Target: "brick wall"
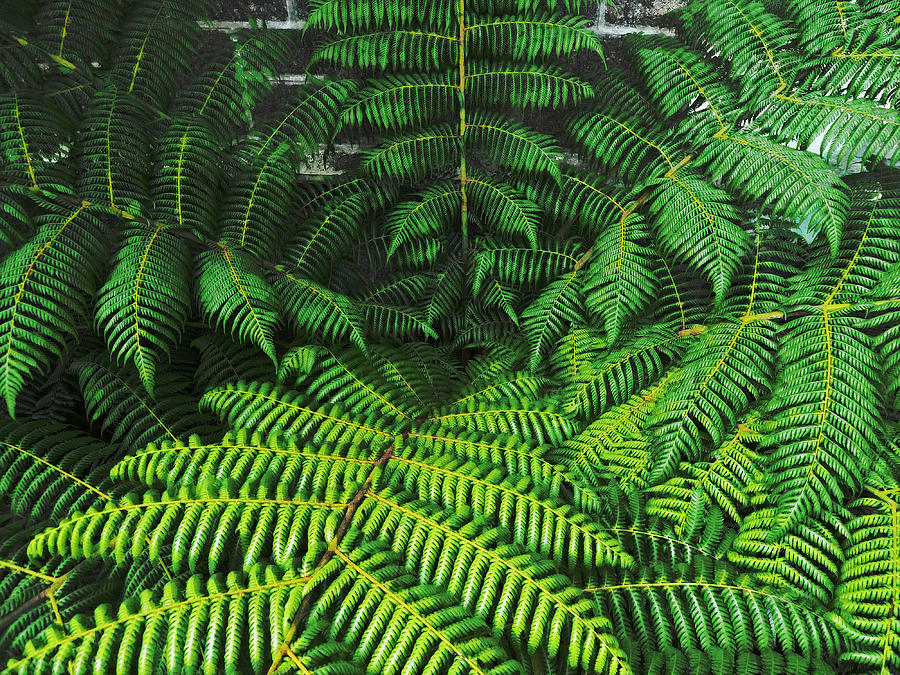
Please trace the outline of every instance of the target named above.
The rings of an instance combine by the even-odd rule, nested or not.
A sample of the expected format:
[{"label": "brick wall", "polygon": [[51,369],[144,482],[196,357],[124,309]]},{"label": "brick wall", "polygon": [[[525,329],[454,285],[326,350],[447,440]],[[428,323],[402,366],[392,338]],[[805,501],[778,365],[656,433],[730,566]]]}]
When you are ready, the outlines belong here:
[{"label": "brick wall", "polygon": [[[616,0],[612,2],[601,0],[591,15],[594,19],[593,30],[602,38],[606,57],[614,59],[622,37],[632,32],[668,33],[664,15],[684,4],[685,0]],[[306,0],[217,0],[210,17],[212,30],[227,31],[249,26],[249,18],[265,22],[271,29],[284,30],[301,30],[305,24],[306,10]],[[289,95],[291,89],[304,82],[303,73],[304,55],[308,54],[308,49],[302,49],[300,57],[286,67],[279,77],[272,103]],[[321,160],[308,170],[310,178],[340,172],[342,164],[341,153],[350,149],[337,147],[332,157]],[[581,62],[581,67],[590,66]],[[598,61],[597,67],[603,67]]]}]

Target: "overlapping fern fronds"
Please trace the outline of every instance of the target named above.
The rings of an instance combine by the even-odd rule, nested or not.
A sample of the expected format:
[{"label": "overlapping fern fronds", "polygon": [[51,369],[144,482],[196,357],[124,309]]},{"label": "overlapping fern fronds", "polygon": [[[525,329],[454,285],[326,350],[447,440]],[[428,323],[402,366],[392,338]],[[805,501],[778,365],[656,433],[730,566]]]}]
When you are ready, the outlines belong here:
[{"label": "overlapping fern fronds", "polygon": [[[208,3],[165,0],[0,3],[0,391],[6,404],[0,431],[0,659],[9,673],[594,673],[892,673],[900,667],[898,488],[900,484],[900,179],[896,103],[900,8],[895,1],[693,2],[672,18],[674,36],[629,36],[606,68],[581,2],[315,0],[305,38],[316,40],[308,81],[270,109],[278,71],[295,57],[299,35],[257,28],[231,33],[201,32]],[[361,144],[344,175],[303,183],[303,168],[335,141]],[[598,64],[570,72],[572,57]]]}]

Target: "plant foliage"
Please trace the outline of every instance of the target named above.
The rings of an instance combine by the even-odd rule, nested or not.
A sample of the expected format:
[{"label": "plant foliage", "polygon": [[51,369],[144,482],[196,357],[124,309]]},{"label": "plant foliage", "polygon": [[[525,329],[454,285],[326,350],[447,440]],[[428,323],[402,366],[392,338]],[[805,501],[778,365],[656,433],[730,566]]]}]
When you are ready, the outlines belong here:
[{"label": "plant foliage", "polygon": [[[206,0],[0,1],[0,424],[0,653],[4,673],[394,673],[398,674],[891,673],[900,671],[900,126],[900,7],[895,0],[693,1],[671,16],[672,35],[628,35],[608,63],[581,2],[313,0],[303,35],[256,26],[232,32],[211,30]],[[283,87],[277,74],[298,57],[300,43],[312,46],[305,85]],[[324,180],[310,180],[309,165],[350,143],[346,166]]]}]

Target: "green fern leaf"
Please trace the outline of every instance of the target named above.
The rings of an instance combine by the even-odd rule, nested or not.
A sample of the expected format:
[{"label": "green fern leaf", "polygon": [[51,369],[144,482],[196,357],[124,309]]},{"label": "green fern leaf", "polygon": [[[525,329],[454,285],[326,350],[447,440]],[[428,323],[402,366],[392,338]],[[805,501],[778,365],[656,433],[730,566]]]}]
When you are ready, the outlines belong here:
[{"label": "green fern leaf", "polygon": [[[326,64],[346,68],[357,67],[361,69],[398,70],[412,67],[418,70],[436,70],[452,65],[456,56],[456,36],[414,29],[373,30],[358,34],[343,34],[318,45],[310,61],[310,65]],[[322,23],[319,12],[312,12],[309,20],[311,25]]]},{"label": "green fern leaf", "polygon": [[488,403],[469,400],[455,407],[442,408],[439,414],[430,418],[446,425],[493,433],[511,433],[543,443],[559,444],[574,433],[574,423],[565,416],[557,412],[551,407],[546,407],[526,401],[509,401],[510,405],[504,405],[507,401],[492,402]]},{"label": "green fern leaf", "polygon": [[[639,655],[649,658],[652,654],[674,649],[708,653],[723,649],[726,662],[753,664],[744,654],[770,650],[782,655],[782,666],[790,669],[775,672],[823,672],[816,664],[816,659],[824,660],[828,649],[838,647],[843,641],[838,631],[825,616],[807,607],[803,602],[783,597],[768,588],[736,574],[723,564],[696,563],[691,566],[666,566],[637,573],[617,570],[602,575],[590,590],[595,593],[598,610],[614,618],[616,633],[620,641],[634,646],[633,662],[649,666]],[[743,630],[743,626],[753,626],[753,631]]]},{"label": "green fern leaf", "polygon": [[509,45],[503,53],[517,61],[533,61],[540,57],[570,55],[578,51],[589,51],[602,56],[602,45],[596,34],[590,30],[590,21],[582,17],[560,17],[530,11],[528,16],[475,17],[468,20],[467,48],[478,54],[490,54],[496,52],[496,45]]},{"label": "green fern leaf", "polygon": [[766,137],[745,132],[722,132],[717,134],[698,159],[707,164],[715,175],[720,176],[728,188],[743,199],[763,199],[765,204],[775,215],[806,223],[811,230],[824,232],[829,240],[833,254],[837,252],[848,205],[847,195],[834,170],[822,159],[811,153],[781,145]]},{"label": "green fern leaf", "polygon": [[380,130],[392,129],[398,131],[408,126],[423,125],[437,117],[444,118],[457,111],[459,91],[449,76],[437,76],[403,75],[388,77],[370,84],[349,101],[341,114],[342,124],[352,126],[367,126]]},{"label": "green fern leaf", "polygon": [[38,520],[47,517],[56,519],[64,517],[74,510],[86,508],[90,505],[110,499],[108,480],[108,463],[118,454],[118,448],[104,443],[71,427],[42,420],[33,420],[22,424],[10,422],[0,427],[0,464],[3,468],[0,478],[0,493],[15,512]]},{"label": "green fern leaf", "polygon": [[752,570],[754,576],[762,584],[777,588],[782,587],[803,594],[823,604],[828,603],[833,596],[839,572],[844,561],[840,543],[834,532],[824,524],[814,521],[799,525],[795,530],[776,541],[769,541],[769,534],[776,521],[776,513],[770,509],[760,509],[747,516],[728,556],[730,561],[745,569]]},{"label": "green fern leaf", "polygon": [[579,296],[582,284],[582,277],[578,275],[579,269],[577,263],[574,269],[548,284],[540,293],[533,303],[522,312],[522,327],[531,344],[530,369],[536,370],[543,355],[570,326],[582,322],[583,312]]},{"label": "green fern leaf", "polygon": [[459,136],[448,124],[441,124],[408,134],[388,139],[384,144],[363,154],[360,170],[363,176],[370,176],[378,180],[410,181],[419,180],[432,173],[440,173],[459,162]]},{"label": "green fern leaf", "polygon": [[848,524],[849,533],[845,549],[846,559],[841,570],[841,583],[836,592],[835,603],[838,613],[838,625],[855,640],[855,649],[843,655],[841,659],[862,673],[888,673],[900,666],[900,626],[895,607],[887,598],[895,598],[900,591],[898,584],[900,530],[896,514],[898,507],[895,490],[869,489],[870,493],[853,503],[854,517]]},{"label": "green fern leaf", "polygon": [[634,394],[657,380],[668,366],[683,353],[684,347],[674,330],[658,329],[648,329],[637,334],[632,342],[615,351],[608,352],[603,342],[598,350],[591,347],[590,341],[581,340],[580,345],[576,342],[580,336],[572,335],[572,340],[566,338],[560,344],[561,348],[556,361],[560,379],[565,383],[564,398],[564,411],[576,413],[591,421],[613,406],[624,403]]},{"label": "green fern leaf", "polygon": [[149,168],[146,150],[148,142],[144,129],[145,119],[130,95],[119,91],[114,86],[97,92],[90,106],[90,113],[82,122],[79,135],[80,164],[75,190],[83,198],[97,204],[124,211],[136,216],[142,215],[146,210],[148,193],[147,176]]},{"label": "green fern leaf", "polygon": [[118,251],[111,276],[99,291],[95,313],[95,319],[111,354],[118,363],[133,362],[148,393],[153,396],[156,368],[167,360],[172,349],[177,344],[191,304],[189,285],[189,254],[183,242],[172,235],[162,226],[135,225],[125,230],[123,246]]},{"label": "green fern leaf", "polygon": [[201,310],[220,327],[226,327],[232,335],[242,341],[254,343],[275,362],[273,338],[279,319],[277,298],[264,279],[262,270],[252,258],[223,244],[222,246],[204,251],[199,258],[198,298]]},{"label": "green fern leaf", "polygon": [[300,393],[266,383],[236,383],[210,390],[203,395],[200,404],[201,408],[211,411],[234,428],[246,427],[267,435],[275,431],[287,433],[302,438],[310,434],[313,438],[335,442],[342,438],[352,439],[357,434],[369,441],[377,440],[383,443],[393,439],[393,433],[386,430],[391,428],[379,414],[356,420],[346,419],[342,406],[331,404],[320,407],[310,402]]},{"label": "green fern leaf", "polygon": [[[75,558],[109,557],[121,564],[128,554],[135,557],[145,551],[155,560],[164,552],[173,572],[177,574],[186,568],[192,573],[208,570],[210,574],[230,568],[231,556],[239,556],[243,569],[248,570],[264,558],[286,566],[320,548],[349,501],[331,490],[320,494],[287,493],[262,484],[245,483],[239,486],[202,479],[196,485],[160,494],[152,490],[139,494],[129,494],[111,503],[76,513],[35,537],[29,545],[29,557],[40,558],[55,554]],[[311,522],[304,535],[292,528],[293,522]]]},{"label": "green fern leaf", "polygon": [[651,305],[658,284],[653,263],[654,251],[647,246],[648,232],[645,224],[638,214],[623,212],[622,217],[612,226],[605,228],[593,247],[596,252],[589,262],[584,284],[585,305],[591,316],[603,324],[610,345],[616,342],[625,324]]},{"label": "green fern leaf", "polygon": [[545,172],[558,183],[562,179],[557,162],[562,153],[552,138],[495,115],[475,113],[466,122],[464,140],[467,145],[471,144],[484,150],[497,166],[515,172],[525,172],[530,173]]},{"label": "green fern leaf", "polygon": [[795,141],[804,149],[816,142],[820,143],[819,154],[846,171],[853,162],[883,162],[896,166],[900,160],[897,149],[900,138],[900,113],[865,99],[849,100],[842,96],[824,96],[802,92],[791,94],[780,94],[773,98],[762,120],[762,127],[776,139],[784,143]]},{"label": "green fern leaf", "polygon": [[58,108],[45,98],[14,90],[0,94],[0,124],[5,131],[0,137],[0,151],[5,159],[0,170],[0,177],[11,183],[32,188],[46,187],[57,190],[65,194],[71,192],[71,182],[68,178],[66,156],[63,146],[69,146],[72,134],[71,123]]},{"label": "green fern leaf", "polygon": [[671,383],[658,412],[653,432],[656,449],[653,471],[649,478],[650,484],[657,484],[669,478],[682,461],[694,462],[703,458],[706,437],[716,446],[722,444],[741,416],[755,400],[769,392],[775,372],[776,327],[772,321],[749,322],[742,319],[723,322],[701,334],[689,348],[682,362],[680,372]]},{"label": "green fern leaf", "polygon": [[414,199],[396,204],[386,217],[385,228],[391,239],[387,256],[392,256],[401,246],[414,238],[437,235],[458,211],[461,197],[459,183],[439,183],[429,188]]},{"label": "green fern leaf", "polygon": [[701,270],[711,282],[717,299],[721,301],[740,263],[741,258],[748,248],[748,237],[740,225],[741,217],[724,191],[709,184],[697,175],[681,170],[669,171],[664,178],[648,183],[656,188],[647,207],[652,219],[657,238],[677,259]]},{"label": "green fern leaf", "polygon": [[6,402],[10,415],[14,415],[16,398],[31,377],[49,371],[54,359],[61,357],[66,348],[66,335],[75,335],[77,323],[85,317],[92,292],[96,285],[100,261],[104,258],[106,248],[99,221],[83,205],[67,210],[56,206],[36,218],[37,231],[27,244],[13,252],[0,263],[0,390]]},{"label": "green fern leaf", "polygon": [[148,396],[137,373],[115,369],[102,355],[95,358],[89,357],[75,361],[70,368],[78,377],[88,419],[99,425],[102,433],[127,449],[142,447],[148,443],[166,438],[174,440],[186,433],[208,434],[213,428],[210,418],[197,412],[197,398],[189,394],[190,382],[176,372],[164,372],[157,378],[155,390],[156,401]]},{"label": "green fern leaf", "polygon": [[536,206],[510,185],[481,177],[476,174],[467,177],[465,186],[470,200],[476,211],[490,229],[508,235],[518,235],[524,237],[533,248],[537,248],[537,233],[539,225],[539,211]]},{"label": "green fern leaf", "polygon": [[309,331],[315,333],[321,333],[327,338],[334,340],[349,339],[362,350],[366,351],[366,341],[364,329],[364,315],[359,306],[349,298],[312,282],[279,269],[274,274],[273,285],[284,301],[284,309],[297,331]]},{"label": "green fern leaf", "polygon": [[499,104],[513,106],[526,109],[557,108],[577,103],[594,97],[594,92],[589,85],[575,76],[553,66],[529,65],[513,65],[503,68],[497,68],[488,62],[472,66],[465,76],[467,99],[470,95],[477,103],[489,106]]},{"label": "green fern leaf", "polygon": [[79,673],[92,668],[151,673],[158,664],[170,672],[203,669],[237,674],[241,672],[263,673],[272,660],[273,645],[279,645],[308,585],[308,579],[300,574],[272,566],[254,566],[248,572],[204,577],[199,575],[168,583],[159,594],[150,592],[126,599],[118,608],[101,604],[91,616],[78,616],[63,626],[53,626],[27,647],[21,659],[10,663],[9,668],[18,672],[49,673],[71,662]]},{"label": "green fern leaf", "polygon": [[130,93],[160,109],[165,109],[172,91],[176,89],[177,76],[189,63],[200,41],[200,27],[194,19],[197,11],[206,4],[206,0],[192,0],[188,2],[176,2],[172,0],[152,0],[132,7],[126,18],[117,48],[112,56],[113,68],[111,74],[112,79],[121,91]]}]

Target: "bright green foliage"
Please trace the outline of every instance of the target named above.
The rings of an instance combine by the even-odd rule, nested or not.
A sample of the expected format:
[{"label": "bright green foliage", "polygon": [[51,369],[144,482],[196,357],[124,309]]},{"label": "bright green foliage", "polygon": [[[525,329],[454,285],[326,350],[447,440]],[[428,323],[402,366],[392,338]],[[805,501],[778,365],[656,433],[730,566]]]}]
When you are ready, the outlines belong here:
[{"label": "bright green foliage", "polygon": [[[697,0],[672,16],[673,35],[628,35],[605,64],[586,2],[313,0],[305,33],[255,27],[230,33],[202,27],[211,6],[202,0],[0,0],[0,390],[6,405],[0,432],[0,668],[5,673],[536,675],[891,673],[900,670],[900,440],[900,118],[897,113],[900,6],[896,0]],[[306,85],[275,88],[302,39],[313,46]],[[305,169],[334,144],[355,148],[325,180],[309,181]]]}]

